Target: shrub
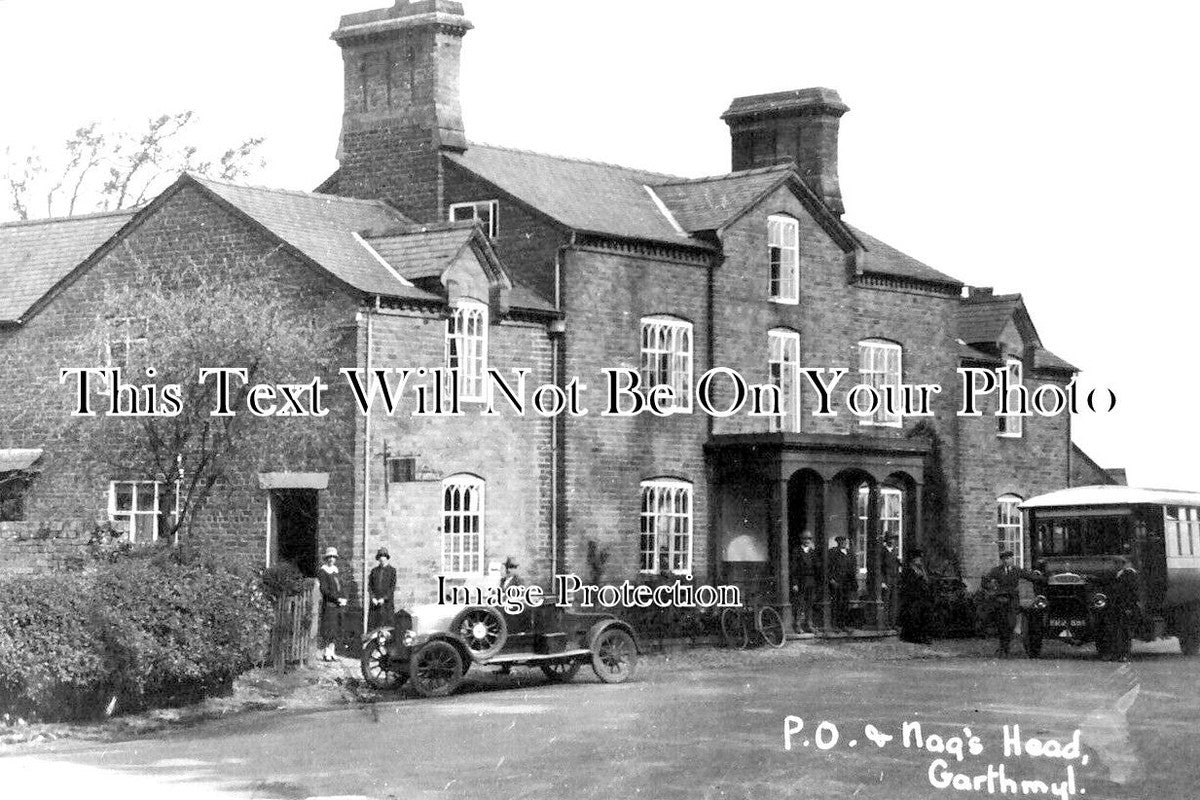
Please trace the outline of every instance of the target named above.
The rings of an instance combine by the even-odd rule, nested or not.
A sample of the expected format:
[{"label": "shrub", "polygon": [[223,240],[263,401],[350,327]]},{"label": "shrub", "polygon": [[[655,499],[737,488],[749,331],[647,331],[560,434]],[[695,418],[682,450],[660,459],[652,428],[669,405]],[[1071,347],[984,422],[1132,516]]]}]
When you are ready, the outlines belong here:
[{"label": "shrub", "polygon": [[35,713],[46,719],[93,717],[103,712],[114,696],[121,712],[188,702],[228,689],[237,675],[261,661],[268,636],[269,606],[255,576],[235,561],[190,548],[152,548],[111,556],[81,572],[34,578],[19,577],[0,582],[0,608],[6,609],[0,621],[0,712]]}]

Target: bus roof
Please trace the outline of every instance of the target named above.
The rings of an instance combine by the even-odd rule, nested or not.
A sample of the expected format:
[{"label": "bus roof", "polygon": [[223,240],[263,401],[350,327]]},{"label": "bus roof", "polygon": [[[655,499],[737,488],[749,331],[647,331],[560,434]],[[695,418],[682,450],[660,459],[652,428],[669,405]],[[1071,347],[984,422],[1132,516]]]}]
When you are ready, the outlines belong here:
[{"label": "bus roof", "polygon": [[1166,505],[1200,505],[1200,492],[1142,488],[1116,485],[1097,485],[1077,487],[1060,490],[1031,498],[1021,503],[1020,508],[1025,509],[1096,506],[1121,506],[1139,504]]}]

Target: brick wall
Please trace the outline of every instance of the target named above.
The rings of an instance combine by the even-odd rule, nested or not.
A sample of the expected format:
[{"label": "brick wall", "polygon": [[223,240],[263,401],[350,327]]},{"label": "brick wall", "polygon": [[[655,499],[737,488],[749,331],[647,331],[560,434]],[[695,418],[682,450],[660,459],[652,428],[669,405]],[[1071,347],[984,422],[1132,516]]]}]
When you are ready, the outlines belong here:
[{"label": "brick wall", "polygon": [[39,574],[78,567],[86,556],[85,548],[91,534],[91,526],[77,521],[55,522],[39,521],[0,522],[0,576],[28,574]]}]

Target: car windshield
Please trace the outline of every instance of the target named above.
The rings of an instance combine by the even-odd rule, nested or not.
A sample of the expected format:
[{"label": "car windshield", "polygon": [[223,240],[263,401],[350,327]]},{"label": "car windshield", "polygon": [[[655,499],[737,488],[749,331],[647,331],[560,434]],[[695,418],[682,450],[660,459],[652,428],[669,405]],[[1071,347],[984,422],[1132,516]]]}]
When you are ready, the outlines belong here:
[{"label": "car windshield", "polygon": [[1036,529],[1040,555],[1047,556],[1116,555],[1124,555],[1131,552],[1132,544],[1129,536],[1127,515],[1049,518],[1039,522]]}]

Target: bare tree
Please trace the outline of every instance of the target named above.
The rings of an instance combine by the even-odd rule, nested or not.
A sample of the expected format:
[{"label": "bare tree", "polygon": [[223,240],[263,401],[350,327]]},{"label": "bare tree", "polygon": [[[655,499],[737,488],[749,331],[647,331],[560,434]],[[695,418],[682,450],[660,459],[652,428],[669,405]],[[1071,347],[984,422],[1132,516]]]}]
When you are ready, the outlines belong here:
[{"label": "bare tree", "polygon": [[[135,278],[107,289],[91,340],[80,345],[80,353],[90,351],[116,366],[124,366],[123,382],[142,387],[153,384],[158,392],[171,383],[180,387],[179,412],[176,416],[103,416],[70,423],[91,452],[102,453],[113,473],[170,487],[178,510],[161,533],[172,536],[186,529],[222,480],[277,468],[349,454],[353,437],[347,435],[347,409],[334,409],[325,417],[257,417],[247,410],[246,399],[254,383],[310,384],[317,375],[330,383],[340,345],[352,343],[351,332],[331,321],[338,317],[313,305],[328,301],[311,296],[301,301],[298,288],[280,284],[271,263],[275,257],[185,259],[166,270],[154,267],[127,246],[121,257],[132,265]],[[216,379],[198,382],[199,370],[218,366],[245,369],[246,381],[232,380],[229,395],[234,416],[212,416],[220,401]],[[127,390],[118,396],[123,408],[128,408],[134,394]],[[102,381],[102,393],[114,389]]]},{"label": "bare tree", "polygon": [[47,216],[67,216],[94,211],[116,210],[142,204],[184,170],[223,180],[243,180],[264,165],[259,155],[262,138],[250,138],[209,158],[190,140],[195,131],[195,116],[192,110],[148,119],[144,128],[136,131],[108,129],[96,121],[79,128],[64,143],[62,153],[49,156],[36,150],[22,153],[6,148],[2,177],[8,209],[19,219]]}]

